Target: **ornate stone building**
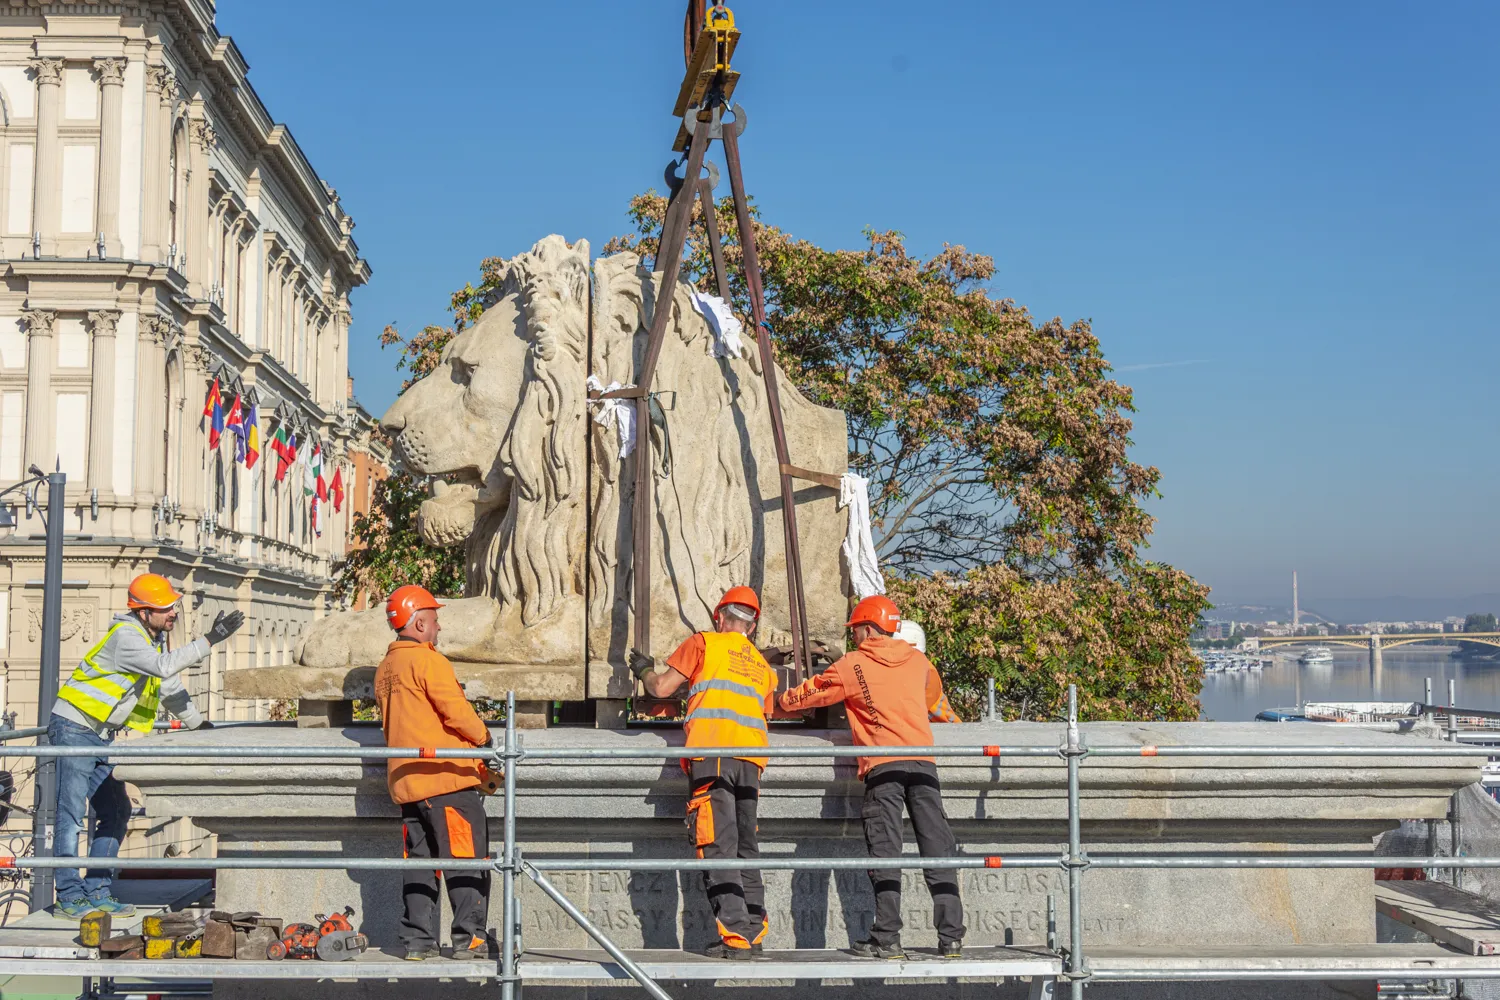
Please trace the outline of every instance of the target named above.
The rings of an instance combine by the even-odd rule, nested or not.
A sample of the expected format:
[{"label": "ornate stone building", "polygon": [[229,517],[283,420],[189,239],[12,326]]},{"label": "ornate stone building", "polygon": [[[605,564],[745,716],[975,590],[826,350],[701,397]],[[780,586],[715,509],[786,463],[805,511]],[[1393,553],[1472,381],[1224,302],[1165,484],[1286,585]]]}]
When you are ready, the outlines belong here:
[{"label": "ornate stone building", "polygon": [[[344,552],[352,502],[314,522],[299,467],[278,484],[269,440],[279,420],[323,446],[325,479],[354,480],[356,453],[369,450],[373,420],[354,402],[347,374],[350,291],[370,278],[336,194],[315,172],[285,126],[276,124],[246,78],[247,64],[232,41],[216,32],[212,0],[127,0],[116,5],[14,1],[0,8],[0,485],[17,483],[31,464],[69,474],[62,669],[66,673],[125,602],[127,582],[142,571],[162,572],[190,596],[174,642],[183,642],[231,605],[246,611],[249,624],[189,678],[189,688],[209,718],[252,717],[267,706],[225,703],[221,678],[228,667],[289,663],[300,630],[327,610],[333,563]],[[36,716],[43,547],[41,520],[13,493],[18,528],[0,534],[0,668],[4,706],[25,726]],[[215,377],[227,393],[259,402],[261,459],[252,470],[235,460],[233,433],[212,450],[202,409]]]}]

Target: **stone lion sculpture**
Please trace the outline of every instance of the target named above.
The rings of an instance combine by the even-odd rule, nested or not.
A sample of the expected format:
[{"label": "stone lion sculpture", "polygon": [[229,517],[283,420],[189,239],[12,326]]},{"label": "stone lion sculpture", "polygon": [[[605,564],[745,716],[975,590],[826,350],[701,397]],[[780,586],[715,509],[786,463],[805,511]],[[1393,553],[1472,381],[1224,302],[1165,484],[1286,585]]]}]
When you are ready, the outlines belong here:
[{"label": "stone lion sculpture", "polygon": [[[604,384],[632,385],[646,348],[648,322],[661,297],[660,276],[645,271],[632,253],[590,262],[589,245],[552,235],[508,262],[495,299],[479,320],[448,344],[438,368],[402,395],[381,420],[407,469],[444,478],[419,514],[419,530],[429,543],[465,547],[467,595],[444,608],[440,649],[458,664],[484,665],[481,694],[511,690],[526,699],[623,698],[632,690],[626,662],[631,642],[631,517],[636,461],[651,461],[654,493],[652,654],[662,658],[692,631],[711,627],[711,610],[727,586],[747,582],[763,594],[762,646],[787,641],[789,625],[778,467],[758,354],[751,340],[737,356],[716,357],[714,331],[694,306],[690,285],[679,283],[663,307],[673,310],[653,385],[660,404],[632,453],[622,459],[621,428],[587,392],[591,374]],[[811,637],[836,645],[841,639],[847,587],[839,551],[847,523],[830,488],[799,482],[797,511]],[[379,610],[333,615],[310,628],[297,655],[303,669],[333,671],[372,666],[382,657],[391,634]],[[847,428],[843,412],[814,405],[777,372],[792,464],[838,475],[847,468]]]}]

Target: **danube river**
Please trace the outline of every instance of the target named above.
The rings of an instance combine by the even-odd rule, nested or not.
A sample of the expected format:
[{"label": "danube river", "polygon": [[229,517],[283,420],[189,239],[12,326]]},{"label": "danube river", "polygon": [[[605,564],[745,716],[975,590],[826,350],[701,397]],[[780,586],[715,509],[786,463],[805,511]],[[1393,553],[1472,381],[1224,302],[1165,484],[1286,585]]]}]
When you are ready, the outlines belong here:
[{"label": "danube river", "polygon": [[1421,701],[1426,678],[1432,678],[1434,703],[1446,704],[1448,679],[1456,680],[1458,706],[1500,711],[1500,661],[1452,657],[1452,647],[1432,646],[1400,647],[1383,651],[1383,666],[1379,677],[1372,677],[1368,651],[1332,646],[1333,664],[1307,666],[1296,662],[1296,653],[1285,651],[1276,657],[1275,665],[1259,670],[1205,675],[1201,699],[1203,720],[1228,721],[1253,720],[1258,712],[1272,708],[1292,708],[1309,701]]}]

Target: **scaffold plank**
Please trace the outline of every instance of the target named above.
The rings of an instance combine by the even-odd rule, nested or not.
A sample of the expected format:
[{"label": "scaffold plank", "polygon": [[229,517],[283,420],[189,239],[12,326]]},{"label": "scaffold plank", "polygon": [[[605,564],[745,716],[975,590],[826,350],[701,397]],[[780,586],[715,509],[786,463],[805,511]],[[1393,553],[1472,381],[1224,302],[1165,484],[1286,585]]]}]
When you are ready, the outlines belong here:
[{"label": "scaffold plank", "polygon": [[1471,955],[1494,955],[1500,942],[1500,908],[1482,897],[1442,882],[1422,880],[1378,880],[1374,883],[1377,912],[1428,935],[1436,941]]},{"label": "scaffold plank", "polygon": [[[865,960],[837,950],[766,952],[763,959],[750,962],[728,962],[676,950],[631,950],[626,953],[654,979],[665,981],[759,982],[769,980],[938,980],[1055,975],[1061,968],[1060,960],[1041,949],[1015,948],[967,948],[963,960],[944,960],[933,950],[911,949],[907,961]],[[375,949],[350,962],[188,960],[156,961],[0,959],[0,975],[80,976],[178,979],[256,979],[331,980],[440,979],[478,981],[496,978],[495,963],[441,959],[411,962]],[[631,978],[602,951],[544,950],[524,953],[518,971],[524,981],[576,981],[615,982]]]}]

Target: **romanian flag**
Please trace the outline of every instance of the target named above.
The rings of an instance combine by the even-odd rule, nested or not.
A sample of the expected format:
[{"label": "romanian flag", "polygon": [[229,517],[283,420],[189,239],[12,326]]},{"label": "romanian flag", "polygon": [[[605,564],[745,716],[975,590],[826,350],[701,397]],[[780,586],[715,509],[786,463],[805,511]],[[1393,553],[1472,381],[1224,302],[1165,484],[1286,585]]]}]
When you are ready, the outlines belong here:
[{"label": "romanian flag", "polygon": [[341,512],[342,506],[344,499],[344,487],[341,466],[336,468],[330,488],[334,508],[336,513]]},{"label": "romanian flag", "polygon": [[260,435],[258,423],[258,406],[252,402],[247,409],[244,425],[244,462],[247,469],[253,469],[259,457],[260,451]]},{"label": "romanian flag", "polygon": [[235,452],[234,461],[243,463],[246,453],[246,447],[243,408],[243,397],[236,397],[225,420],[225,427],[235,435]]}]

